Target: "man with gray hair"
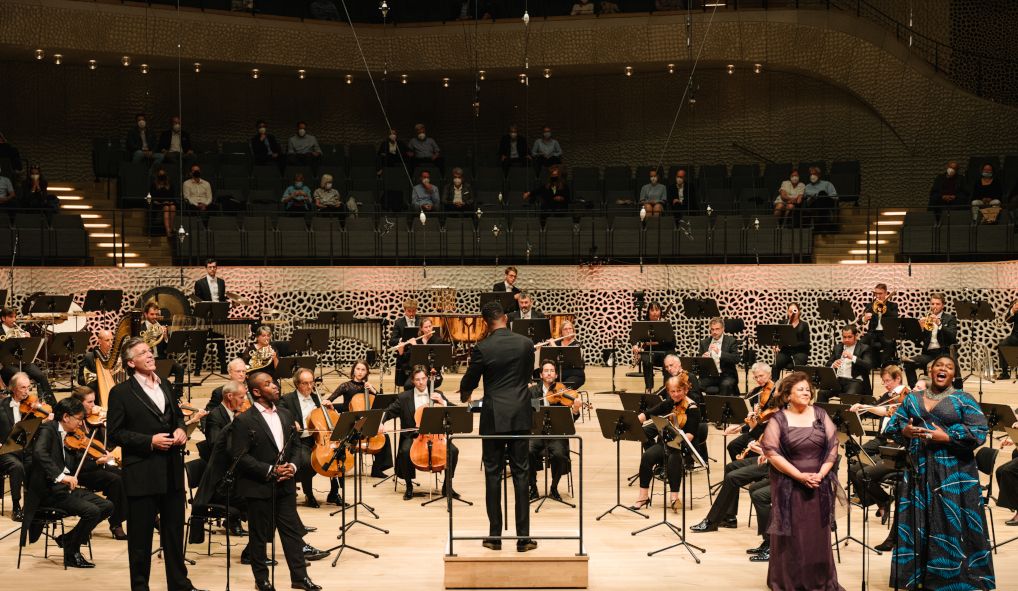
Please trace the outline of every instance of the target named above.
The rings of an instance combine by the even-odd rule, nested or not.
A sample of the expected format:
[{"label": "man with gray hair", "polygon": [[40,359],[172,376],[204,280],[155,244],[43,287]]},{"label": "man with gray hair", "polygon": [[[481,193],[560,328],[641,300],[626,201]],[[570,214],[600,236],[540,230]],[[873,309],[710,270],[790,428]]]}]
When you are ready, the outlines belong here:
[{"label": "man with gray hair", "polygon": [[[10,379],[8,385],[11,391],[11,396],[7,399],[0,401],[0,442],[6,442],[17,424],[25,418],[20,411],[20,403],[29,396],[30,382],[28,375],[23,372],[17,372]],[[23,513],[21,502],[22,489],[25,477],[24,458],[24,451],[16,451],[0,455],[0,474],[6,474],[10,480],[10,490],[12,501],[12,520],[16,522],[22,521]]]},{"label": "man with gray hair", "polygon": [[[315,437],[308,431],[310,414],[316,409],[324,406],[329,409],[333,409],[333,402],[323,399],[315,393],[315,379],[312,370],[301,367],[296,370],[293,376],[295,390],[282,396],[279,403],[281,407],[286,408],[300,426],[301,433],[296,478],[305,495],[305,505],[315,508],[320,506],[314,495],[313,486],[313,479],[316,473],[311,464],[311,451],[315,445]],[[333,478],[330,487],[330,492],[327,501],[339,504],[338,491],[338,482]]]}]

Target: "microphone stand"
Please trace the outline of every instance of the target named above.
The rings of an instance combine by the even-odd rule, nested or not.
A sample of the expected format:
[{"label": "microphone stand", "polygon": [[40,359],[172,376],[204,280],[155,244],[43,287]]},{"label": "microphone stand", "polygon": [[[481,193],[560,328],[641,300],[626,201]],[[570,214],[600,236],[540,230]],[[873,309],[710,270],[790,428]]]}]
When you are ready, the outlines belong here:
[{"label": "microphone stand", "polygon": [[[271,522],[271,561],[270,584],[274,589],[275,583],[276,549],[275,537],[276,527],[276,491],[279,480],[275,473],[275,468],[279,466],[286,454],[287,449],[291,443],[296,432],[296,429],[291,429],[289,434],[273,465],[271,476],[273,480],[271,492],[271,508],[270,512]],[[227,524],[227,531],[229,528],[229,524]]]},{"label": "microphone stand", "polygon": [[231,502],[232,487],[235,481],[236,469],[242,456],[246,454],[251,448],[250,437],[247,447],[240,453],[235,456],[231,465],[225,474],[216,489],[220,491],[225,490],[226,524],[226,582],[225,591],[230,591],[231,551],[231,544],[230,535]]}]

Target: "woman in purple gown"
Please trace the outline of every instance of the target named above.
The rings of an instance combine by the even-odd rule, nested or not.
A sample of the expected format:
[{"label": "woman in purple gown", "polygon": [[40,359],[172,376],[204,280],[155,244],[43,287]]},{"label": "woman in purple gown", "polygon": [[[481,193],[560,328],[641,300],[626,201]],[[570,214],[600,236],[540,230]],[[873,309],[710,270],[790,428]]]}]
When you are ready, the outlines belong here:
[{"label": "woman in purple gown", "polygon": [[807,375],[801,372],[793,372],[782,380],[778,388],[778,400],[785,408],[776,413],[769,422],[760,444],[771,467],[772,511],[769,529],[771,550],[767,581],[769,589],[776,591],[845,591],[838,582],[831,544],[831,523],[838,487],[833,469],[838,452],[838,443],[835,426],[823,409],[813,406],[814,393]]}]

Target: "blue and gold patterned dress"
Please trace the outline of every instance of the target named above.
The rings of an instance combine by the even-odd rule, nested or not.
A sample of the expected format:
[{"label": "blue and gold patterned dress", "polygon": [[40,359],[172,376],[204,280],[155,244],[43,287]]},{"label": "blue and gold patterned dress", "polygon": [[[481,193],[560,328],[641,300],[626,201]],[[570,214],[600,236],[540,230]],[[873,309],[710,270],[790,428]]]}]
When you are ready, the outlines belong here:
[{"label": "blue and gold patterned dress", "polygon": [[[907,447],[914,466],[914,475],[906,469],[904,492],[899,504],[898,529],[898,544],[894,551],[890,585],[908,589],[935,589],[943,591],[987,590],[996,588],[979,479],[974,453],[987,437],[987,421],[977,402],[966,392],[956,390],[936,404],[930,412],[924,407],[924,392],[912,392],[893,416],[885,433]],[[939,425],[950,437],[948,444],[907,438],[901,433],[911,418],[913,425],[929,428]]]}]

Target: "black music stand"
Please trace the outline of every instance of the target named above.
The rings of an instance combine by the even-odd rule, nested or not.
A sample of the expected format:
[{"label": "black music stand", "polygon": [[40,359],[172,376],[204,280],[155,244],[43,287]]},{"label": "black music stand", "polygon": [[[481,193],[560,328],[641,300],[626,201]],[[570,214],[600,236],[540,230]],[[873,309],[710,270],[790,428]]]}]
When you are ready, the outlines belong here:
[{"label": "black music stand", "polygon": [[[340,443],[336,447],[332,459],[326,468],[330,467],[334,462],[345,466],[346,453],[350,453],[348,449],[354,442],[366,434],[376,434],[378,430],[381,416],[355,412],[353,413],[342,413],[330,436],[330,441]],[[344,478],[340,479],[341,494],[345,500],[340,504],[341,522],[339,537],[340,543],[326,551],[338,551],[331,565],[335,567],[344,549],[350,549],[373,557],[377,559],[380,555],[346,543],[346,535],[349,528],[346,519],[346,478],[344,473]],[[376,529],[381,529],[369,524],[360,522]],[[373,428],[369,423],[374,423]]]},{"label": "black music stand", "polygon": [[[1018,369],[1018,346],[1000,346],[998,349],[1008,366],[1010,370]],[[1012,383],[1018,382],[1018,372],[1016,372],[1016,376]]]},{"label": "black music stand", "polygon": [[[572,419],[570,407],[559,405],[553,406],[541,406],[535,409],[532,416],[532,426],[530,434],[546,436],[553,435],[575,435],[575,425]],[[535,513],[539,512],[545,501],[550,499],[575,509],[575,504],[549,496],[548,474],[550,459],[549,449],[546,444],[542,455],[544,466],[544,493],[539,497],[530,501],[531,504],[540,501],[535,509]],[[540,405],[541,401],[536,399],[532,401]],[[566,439],[568,455],[568,440]]]},{"label": "black music stand", "polygon": [[[876,464],[876,460],[867,454],[860,443],[865,434],[865,430],[858,414],[849,410],[849,405],[817,403],[819,407],[826,411],[837,428],[839,441],[845,448],[845,456],[848,463],[855,457],[865,466],[872,466]],[[866,538],[868,519],[868,506],[863,506],[863,527],[862,540],[854,537],[851,531],[851,509],[852,503],[849,503],[846,514],[846,535],[836,539],[831,546],[838,547],[843,541],[845,546],[850,542],[855,542],[864,548],[863,559],[865,564],[865,549],[880,555],[881,551],[877,550],[866,543]],[[852,497],[852,480],[848,479],[847,496]],[[866,569],[864,568],[862,577],[866,578]],[[856,492],[862,499],[862,492]]]},{"label": "black music stand", "polygon": [[[615,443],[616,451],[616,504],[595,519],[598,520],[611,513],[616,509],[621,508],[649,519],[648,515],[621,503],[620,491],[621,485],[620,449],[622,440],[640,442],[641,448],[647,440],[647,436],[638,417],[638,412],[628,408],[622,410],[598,408],[596,412],[603,436]],[[625,405],[627,399],[633,400],[633,394],[620,393],[620,397]],[[638,396],[650,396],[656,400],[657,396],[640,394]]]},{"label": "black music stand", "polygon": [[503,311],[507,314],[516,308],[516,294],[512,292],[481,292],[479,298],[479,312],[483,309],[486,304],[491,301],[498,301],[502,307]]},{"label": "black music stand", "polygon": [[794,371],[802,372],[808,375],[811,383],[818,392],[823,390],[840,393],[841,389],[840,384],[833,368],[821,366],[793,366]]},{"label": "black music stand", "polygon": [[713,359],[706,357],[697,357],[680,357],[680,362],[683,369],[692,377],[696,379],[696,384],[699,389],[699,380],[702,378],[716,378],[720,377]]},{"label": "black music stand", "polygon": [[[55,325],[56,315],[65,315],[69,313],[73,298],[71,295],[43,295],[38,297],[33,301],[33,305],[29,311],[29,315],[45,315],[49,316],[49,323],[44,323],[49,326],[51,332]],[[49,362],[49,343],[44,339],[43,346],[43,361]]]},{"label": "black music stand", "polygon": [[[980,321],[991,321],[995,318],[995,314],[988,301],[982,300],[976,301],[956,300],[954,304],[959,324],[963,321],[973,322]],[[978,399],[981,403],[983,394],[983,373],[985,373],[985,367],[978,372],[974,372],[975,362],[975,349],[970,352],[969,369],[969,373],[962,378],[962,382],[974,375],[978,375],[979,381]],[[992,375],[987,378],[991,383],[995,382],[994,377]],[[969,343],[972,342],[970,338]]]},{"label": "black music stand", "polygon": [[106,290],[98,290],[90,289],[86,293],[82,308],[86,312],[115,312],[120,310],[122,304],[123,290],[118,289]]},{"label": "black music stand", "polygon": [[412,368],[420,364],[429,370],[435,369],[440,372],[444,368],[451,366],[453,363],[452,344],[424,344],[422,345],[409,345],[410,350],[409,362]]},{"label": "black music stand", "polygon": [[[1005,427],[1005,430],[1008,436],[1015,445],[1018,446],[1018,430],[1010,427]],[[1018,540],[1018,535],[1010,539],[1000,543],[995,543],[991,549],[995,552],[997,548],[1001,547],[1017,540]]]},{"label": "black music stand", "polygon": [[683,314],[686,318],[698,320],[707,320],[721,316],[717,301],[713,298],[706,298],[702,299],[692,298],[684,298],[682,301],[682,310]]},{"label": "black music stand", "polygon": [[[710,395],[705,397],[706,405],[706,418],[709,423],[713,423],[717,429],[721,430],[723,435],[723,449],[727,449],[727,441],[728,435],[724,433],[729,425],[743,425],[752,412],[752,406],[749,399],[739,396]],[[719,489],[723,482],[714,484]]]},{"label": "black music stand", "polygon": [[[840,327],[854,322],[856,318],[850,302],[845,299],[837,299],[833,300],[823,299],[818,300],[818,312],[821,320],[837,323]],[[836,345],[838,341],[838,333],[832,333],[833,345]]]},{"label": "black music stand", "polygon": [[400,341],[405,342],[415,338],[419,336],[420,332],[420,326],[415,326],[413,327],[404,327],[400,335]]},{"label": "black music stand", "polygon": [[757,343],[761,346],[770,347],[790,347],[795,345],[797,341],[795,333],[795,328],[788,324],[762,324],[756,326],[755,330]]},{"label": "black music stand", "polygon": [[[1013,408],[1007,404],[985,403],[980,403],[980,406],[987,420],[987,426],[990,431],[996,431],[1006,433],[1006,429],[1009,428],[1018,421]],[[989,437],[989,444],[992,449],[994,438]]]},{"label": "black music stand", "polygon": [[279,362],[275,369],[276,378],[280,380],[284,378],[291,379],[295,371],[299,368],[305,368],[309,370],[313,373],[317,367],[317,358],[310,356],[290,356],[279,358]]},{"label": "black music stand", "polygon": [[[337,429],[345,422],[352,424],[355,432],[350,432],[349,438],[350,446],[354,451],[356,470],[353,487],[354,502],[348,505],[345,501],[340,509],[332,512],[330,517],[343,511],[348,507],[353,509],[353,519],[342,526],[349,530],[357,523],[371,528],[383,533],[388,534],[387,530],[365,522],[358,518],[358,506],[361,506],[376,519],[380,519],[373,507],[363,502],[363,483],[360,478],[363,473],[363,459],[364,453],[359,445],[360,441],[376,434],[384,414],[384,410],[374,409],[360,411],[348,411],[340,414],[336,427]],[[342,432],[350,431],[345,428]],[[347,453],[351,453],[349,449]]]},{"label": "black music stand", "polygon": [[[450,437],[455,433],[468,434],[473,431],[473,417],[466,406],[431,406],[423,409],[418,432],[424,435],[444,435],[447,443],[451,443]],[[450,496],[446,493],[454,490],[447,466],[445,473],[445,481],[444,492],[439,496],[422,503],[421,506],[426,506],[441,499],[447,499],[447,510],[451,512],[452,501],[459,501],[471,507],[473,503],[457,496]]]},{"label": "black music stand", "polygon": [[[293,352],[301,351],[303,356],[319,356],[324,354],[329,348],[329,328],[297,328],[293,332],[288,342],[289,349]],[[319,378],[322,378],[322,366],[318,365]]]},{"label": "black music stand", "polygon": [[[916,343],[921,342],[923,331],[919,324],[919,318],[899,317],[898,336]],[[885,337],[886,335],[886,326],[885,328]]]},{"label": "black music stand", "polygon": [[[230,302],[221,302],[199,301],[194,304],[193,311],[193,315],[197,318],[202,319],[205,323],[205,332],[212,333],[211,326],[215,323],[222,323],[226,321],[229,313]],[[200,381],[199,385],[203,384],[208,379],[214,375],[225,380],[229,377],[215,372],[212,372]],[[221,342],[216,342],[217,347],[222,347],[225,353],[225,336]],[[211,340],[218,341],[218,339],[212,339],[206,334],[206,343]],[[190,385],[189,387],[189,401],[190,399]]]},{"label": "black music stand", "polygon": [[43,346],[43,337],[19,337],[21,338],[8,339],[0,344],[0,364],[7,366],[17,366],[19,371],[23,371],[22,365],[33,363]]},{"label": "black music stand", "polygon": [[187,401],[191,402],[192,374],[193,363],[191,355],[196,355],[199,350],[205,350],[208,338],[208,330],[176,330],[171,333],[167,343],[166,352],[167,357],[174,355],[183,355],[185,360],[186,372]]},{"label": "black music stand", "polygon": [[[55,357],[66,357],[70,359],[83,354],[86,352],[90,335],[85,332],[77,331],[79,332],[68,332],[54,333],[51,344],[51,354]],[[54,391],[72,391],[74,380],[74,373],[72,370],[67,389],[59,388],[54,388]]]},{"label": "black music stand", "polygon": [[705,554],[705,549],[687,542],[683,533],[686,529],[686,510],[689,503],[685,500],[689,490],[689,484],[686,480],[686,452],[702,467],[707,468],[707,463],[696,450],[691,441],[686,439],[684,431],[673,426],[667,418],[654,416],[651,420],[660,433],[661,445],[664,453],[663,458],[664,473],[663,486],[664,490],[663,495],[667,495],[668,489],[668,461],[670,453],[678,453],[680,460],[680,472],[683,476],[680,501],[682,507],[681,528],[668,521],[668,505],[667,501],[662,501],[662,521],[632,532],[631,535],[636,535],[662,525],[666,526],[670,530],[679,538],[679,542],[659,549],[648,552],[649,557],[678,546],[684,546],[696,563],[700,564],[700,558],[692,551],[695,549]]},{"label": "black music stand", "polygon": [[[669,321],[634,321],[630,330],[630,343],[657,342],[669,342],[674,343],[675,339],[673,327]],[[645,357],[649,360],[653,372],[654,360],[654,353],[668,353],[668,351],[662,350],[655,350],[653,346],[649,345],[640,354],[640,361],[642,362]],[[643,364],[641,363],[639,367],[642,372],[637,375],[642,375]]]},{"label": "black music stand", "polygon": [[646,413],[649,409],[661,402],[662,399],[657,394],[650,394],[639,392],[620,392],[618,395],[624,410],[634,412],[638,414]]},{"label": "black music stand", "polygon": [[[355,311],[319,311],[313,322],[317,324],[324,324],[329,325],[330,338],[336,338],[335,330],[338,325],[345,324],[353,324],[355,317]],[[320,374],[320,378],[326,375],[336,374],[342,376],[346,375],[339,369],[340,365],[352,360],[342,360],[338,354],[334,359],[334,365],[332,369]]]},{"label": "black music stand", "polygon": [[545,341],[551,338],[550,321],[546,318],[537,318],[529,320],[517,319],[510,320],[510,331],[527,337],[535,343]]}]

